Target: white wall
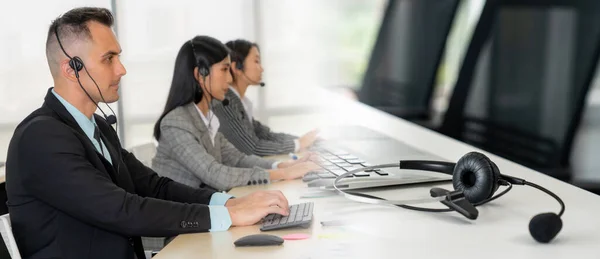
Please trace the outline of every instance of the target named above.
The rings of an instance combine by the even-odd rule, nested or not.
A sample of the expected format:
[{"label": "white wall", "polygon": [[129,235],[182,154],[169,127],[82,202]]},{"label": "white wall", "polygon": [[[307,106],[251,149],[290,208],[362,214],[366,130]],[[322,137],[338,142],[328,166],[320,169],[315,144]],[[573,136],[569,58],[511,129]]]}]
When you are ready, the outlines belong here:
[{"label": "white wall", "polygon": [[[294,92],[296,88],[358,84],[360,80],[361,69],[367,61],[372,43],[376,34],[386,0],[218,0],[116,0],[116,8],[117,32],[123,52],[121,58],[128,72],[121,80],[121,104],[123,116],[118,118],[119,123],[125,127],[125,135],[121,136],[127,147],[152,141],[152,127],[164,107],[172,76],[175,57],[181,45],[195,35],[209,35],[225,42],[239,37],[260,43],[263,59],[265,88],[250,88],[248,95],[259,109],[256,113],[263,122],[268,123],[272,111],[288,107],[304,106],[304,100],[318,96],[297,96]],[[111,0],[32,0],[28,1],[6,0],[0,3],[3,12],[0,18],[0,81],[0,162],[5,159],[7,148],[15,126],[28,114],[41,105],[47,89],[53,85],[45,57],[45,40],[48,27],[53,19],[72,8],[80,6],[95,6],[111,8]],[[286,116],[286,111],[278,110],[278,116]],[[118,115],[117,104],[111,106]]]}]

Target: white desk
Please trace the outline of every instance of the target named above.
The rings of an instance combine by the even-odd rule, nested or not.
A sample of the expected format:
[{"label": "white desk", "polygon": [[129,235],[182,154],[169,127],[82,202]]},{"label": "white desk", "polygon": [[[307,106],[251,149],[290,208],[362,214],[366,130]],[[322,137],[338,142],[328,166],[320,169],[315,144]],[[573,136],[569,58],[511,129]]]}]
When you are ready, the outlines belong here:
[{"label": "white desk", "polygon": [[[315,201],[313,225],[308,229],[294,229],[266,232],[277,235],[292,233],[310,233],[311,239],[299,241],[287,241],[280,247],[235,248],[233,242],[244,235],[260,233],[259,226],[233,228],[226,232],[189,234],[179,236],[157,255],[155,259],[176,258],[366,258],[512,258],[600,258],[600,197],[483,151],[495,162],[503,173],[523,178],[552,190],[563,199],[566,205],[566,211],[562,218],[563,229],[551,244],[538,244],[529,235],[528,226],[530,218],[539,213],[550,211],[558,212],[560,206],[553,198],[532,188],[517,185],[505,196],[487,205],[479,207],[479,219],[471,221],[454,212],[437,214],[412,211],[398,208],[357,203],[346,200],[340,196],[305,199],[299,198],[307,186],[300,181],[280,182],[269,185],[235,188],[230,192],[238,196],[260,189],[281,189],[292,203]],[[300,117],[298,124],[287,126],[301,132],[315,126],[343,124],[351,123],[364,126],[450,161],[455,161],[469,151],[482,151],[413,124],[367,107],[335,96],[324,96],[329,103],[327,112]],[[427,195],[429,187],[380,192],[386,198]],[[339,227],[322,227],[319,221],[332,219],[354,220],[355,224]],[[286,125],[273,125],[279,129],[285,129]],[[444,205],[432,203],[433,208]],[[451,189],[449,184],[441,186]]]}]

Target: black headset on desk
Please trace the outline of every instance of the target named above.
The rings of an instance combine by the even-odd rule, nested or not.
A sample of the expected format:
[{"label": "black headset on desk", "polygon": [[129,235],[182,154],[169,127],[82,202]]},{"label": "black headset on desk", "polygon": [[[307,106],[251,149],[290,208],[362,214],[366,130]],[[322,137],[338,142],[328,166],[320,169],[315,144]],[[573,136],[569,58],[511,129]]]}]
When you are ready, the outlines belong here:
[{"label": "black headset on desk", "polygon": [[[473,220],[477,218],[478,212],[475,207],[492,201],[507,193],[515,185],[527,185],[542,191],[556,199],[561,207],[560,213],[544,213],[536,215],[530,220],[529,227],[530,233],[535,240],[542,243],[549,243],[558,233],[562,227],[561,217],[565,209],[563,201],[556,195],[543,187],[519,178],[501,174],[499,168],[486,155],[476,152],[470,152],[465,155],[456,163],[421,160],[404,160],[394,164],[384,164],[356,169],[337,176],[333,183],[334,189],[349,199],[365,203],[393,205],[408,209],[427,212],[443,212],[456,211],[468,218]],[[430,171],[452,175],[452,181],[455,191],[450,191],[440,188],[431,188],[430,195],[434,198],[429,200],[439,200],[450,209],[435,209],[411,206],[405,204],[423,202],[423,200],[388,200],[368,194],[344,191],[338,188],[338,182],[348,176],[364,171],[391,167],[398,167],[402,169]],[[503,192],[494,196],[500,185],[508,186]]]}]

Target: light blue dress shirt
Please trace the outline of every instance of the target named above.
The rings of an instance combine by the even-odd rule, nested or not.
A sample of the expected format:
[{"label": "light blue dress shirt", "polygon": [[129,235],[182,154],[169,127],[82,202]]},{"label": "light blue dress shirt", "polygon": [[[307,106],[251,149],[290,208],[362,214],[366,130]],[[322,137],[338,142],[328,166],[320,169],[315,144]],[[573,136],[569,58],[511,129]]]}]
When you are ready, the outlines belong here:
[{"label": "light blue dress shirt", "polygon": [[[105,158],[112,164],[111,156],[104,143],[98,143],[93,135],[96,124],[94,117],[89,118],[59,95],[52,88],[52,92],[55,96],[58,99],[71,115],[94,145],[97,151],[104,155]],[[233,196],[223,193],[217,192],[212,195],[208,206],[211,220],[211,232],[228,230],[232,224],[228,209],[223,205]]]}]

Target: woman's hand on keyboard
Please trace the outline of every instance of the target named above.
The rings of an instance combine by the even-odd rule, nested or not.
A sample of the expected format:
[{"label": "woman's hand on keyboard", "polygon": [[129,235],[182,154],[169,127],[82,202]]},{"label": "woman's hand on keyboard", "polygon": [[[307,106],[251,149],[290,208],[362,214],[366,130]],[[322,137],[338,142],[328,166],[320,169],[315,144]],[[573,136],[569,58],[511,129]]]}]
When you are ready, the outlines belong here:
[{"label": "woman's hand on keyboard", "polygon": [[289,160],[279,163],[278,168],[287,168],[295,165],[298,164],[310,161],[316,162],[317,161],[320,159],[318,154],[313,152],[306,152],[302,157],[297,160]]},{"label": "woman's hand on keyboard", "polygon": [[283,176],[284,181],[285,180],[290,180],[302,178],[307,173],[321,168],[316,164],[310,161],[306,161],[308,162],[304,162],[298,163],[290,167],[283,169],[285,172]]},{"label": "woman's hand on keyboard", "polygon": [[315,129],[311,131],[302,136],[298,139],[299,141],[299,150],[305,150],[312,146],[313,144],[317,139],[318,133],[319,135],[319,130],[317,129]]},{"label": "woman's hand on keyboard", "polygon": [[258,191],[251,194],[238,198],[228,200],[225,205],[228,209],[232,222],[232,226],[246,226],[255,224],[268,215],[274,213],[286,216],[289,214],[289,205],[287,200],[281,191]]}]

